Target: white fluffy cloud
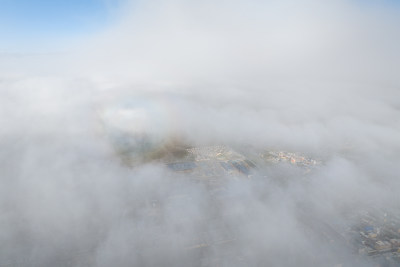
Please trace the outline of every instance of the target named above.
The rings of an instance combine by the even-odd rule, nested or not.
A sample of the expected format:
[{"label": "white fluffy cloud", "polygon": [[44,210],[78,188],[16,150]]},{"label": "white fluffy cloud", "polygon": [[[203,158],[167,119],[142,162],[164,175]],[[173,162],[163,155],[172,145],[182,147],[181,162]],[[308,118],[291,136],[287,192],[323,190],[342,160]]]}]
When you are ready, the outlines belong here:
[{"label": "white fluffy cloud", "polygon": [[[218,266],[245,265],[236,256],[245,255],[247,265],[299,266],[344,264],[366,266],[367,262],[354,256],[346,247],[331,247],[304,226],[304,217],[321,218],[325,221],[341,223],[349,210],[398,206],[400,133],[399,56],[399,11],[369,6],[351,1],[228,1],[143,1],[127,3],[119,22],[98,35],[84,39],[67,54],[2,56],[0,64],[0,214],[0,245],[6,248],[0,252],[0,262],[30,266],[133,266]],[[227,197],[215,204],[212,192],[203,186],[172,175],[161,164],[153,163],[131,169],[121,164],[107,136],[108,128],[133,134],[149,130],[157,140],[179,138],[192,145],[226,144],[301,151],[322,157],[326,162],[302,184],[299,170],[280,165],[269,170],[265,178],[252,181],[231,181],[226,188]],[[229,249],[217,246],[211,247],[202,255],[192,252],[182,255],[182,247],[206,236],[211,240],[217,240],[227,231],[238,240]],[[150,220],[145,207],[161,199],[159,221]],[[188,200],[178,201],[170,196],[185,194]]]}]

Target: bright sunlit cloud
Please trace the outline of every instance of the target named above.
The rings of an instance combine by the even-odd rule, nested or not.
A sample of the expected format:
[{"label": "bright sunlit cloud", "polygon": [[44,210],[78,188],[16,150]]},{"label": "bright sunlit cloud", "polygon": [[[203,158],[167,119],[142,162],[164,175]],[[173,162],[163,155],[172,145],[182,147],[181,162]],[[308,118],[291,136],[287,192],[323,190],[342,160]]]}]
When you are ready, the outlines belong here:
[{"label": "bright sunlit cloud", "polygon": [[[372,249],[395,250],[396,241],[391,237],[400,236],[399,192],[400,154],[400,11],[392,1],[320,0],[238,1],[213,0],[197,1],[170,0],[82,1],[56,1],[0,0],[0,22],[0,265],[19,266],[233,266],[375,266],[388,259],[365,255],[363,238],[368,235],[371,242],[382,233],[389,243],[368,244]],[[356,217],[366,211],[380,211],[383,226],[363,225],[361,231],[351,228],[363,221]],[[382,231],[396,215],[399,219],[399,227],[389,232]],[[315,163],[314,168],[304,168],[303,162]],[[253,167],[244,170],[241,161]],[[353,239],[348,231],[353,231],[358,240]],[[360,231],[369,232],[360,238]]]}]

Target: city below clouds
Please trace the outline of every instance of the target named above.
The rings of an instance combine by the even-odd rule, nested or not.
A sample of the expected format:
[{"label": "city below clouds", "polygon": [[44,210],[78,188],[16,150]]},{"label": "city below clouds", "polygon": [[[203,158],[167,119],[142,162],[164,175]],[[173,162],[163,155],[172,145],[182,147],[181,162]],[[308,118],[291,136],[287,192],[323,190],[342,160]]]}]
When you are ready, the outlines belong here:
[{"label": "city below clouds", "polygon": [[[108,1],[100,1],[113,20],[97,30],[75,34],[58,32],[58,38],[31,33],[32,44],[9,37],[2,37],[7,44],[0,56],[0,244],[0,266],[333,266],[400,266],[399,160],[400,156],[400,79],[398,73],[400,58],[400,15],[396,5],[354,1],[195,1],[123,1],[118,8]],[[91,9],[77,4],[77,10]],[[24,36],[22,28],[16,35]]]}]

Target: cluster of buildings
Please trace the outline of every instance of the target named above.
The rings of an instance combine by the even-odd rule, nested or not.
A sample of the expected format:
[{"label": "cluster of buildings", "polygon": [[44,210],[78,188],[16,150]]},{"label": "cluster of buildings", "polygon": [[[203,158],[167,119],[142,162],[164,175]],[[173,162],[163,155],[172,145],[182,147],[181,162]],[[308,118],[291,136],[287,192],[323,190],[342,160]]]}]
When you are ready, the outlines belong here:
[{"label": "cluster of buildings", "polygon": [[376,211],[372,212],[366,212],[356,217],[357,223],[350,228],[350,233],[348,233],[352,238],[353,244],[361,255],[366,255],[383,260],[390,266],[400,266],[400,216],[394,215],[396,214],[382,211]]},{"label": "cluster of buildings", "polygon": [[274,163],[286,162],[294,165],[306,168],[311,168],[315,166],[320,164],[321,162],[301,154],[296,153],[292,152],[278,151],[266,151],[268,152],[261,153],[260,156],[262,158],[267,162]]},{"label": "cluster of buildings", "polygon": [[198,177],[223,177],[229,176],[233,177],[244,176],[249,177],[256,166],[255,164],[244,156],[226,146],[210,146],[208,147],[195,147],[187,149],[187,153],[185,157],[176,162],[170,162],[166,164],[168,168],[176,172],[180,172],[189,173],[193,176]]},{"label": "cluster of buildings", "polygon": [[281,163],[288,163],[309,171],[313,168],[321,164],[321,162],[312,158],[299,153],[280,151],[262,151],[264,152],[244,151],[238,152],[227,146],[220,145],[218,146],[198,147],[186,148],[184,157],[177,159],[175,158],[167,160],[167,167],[176,172],[180,172],[189,173],[195,176],[202,177],[217,177],[228,176],[235,177],[242,176],[251,177],[258,166]]}]

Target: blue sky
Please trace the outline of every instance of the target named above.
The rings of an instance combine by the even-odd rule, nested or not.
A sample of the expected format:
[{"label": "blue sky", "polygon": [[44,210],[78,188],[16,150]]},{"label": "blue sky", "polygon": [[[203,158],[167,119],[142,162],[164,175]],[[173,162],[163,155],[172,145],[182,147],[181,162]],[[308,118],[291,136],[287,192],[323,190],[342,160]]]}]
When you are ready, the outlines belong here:
[{"label": "blue sky", "polygon": [[95,32],[102,29],[108,25],[111,21],[110,9],[117,7],[118,0],[109,1],[105,0],[0,0],[0,50],[12,50],[18,46],[28,43],[33,44],[63,38],[70,36],[82,35]]},{"label": "blue sky", "polygon": [[[113,20],[110,10],[116,9],[124,0],[0,0],[0,53],[5,52],[23,50],[27,47],[38,47],[59,41],[68,40],[73,37],[85,35],[100,31],[109,25]],[[350,0],[361,6],[374,8],[383,6],[391,9],[400,5],[400,0]]]}]

